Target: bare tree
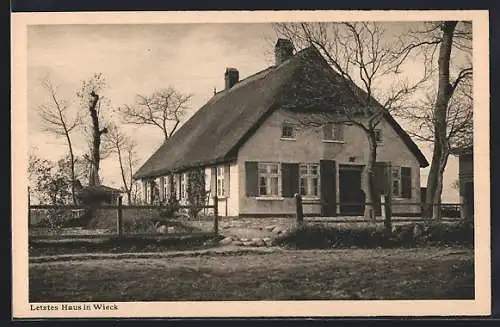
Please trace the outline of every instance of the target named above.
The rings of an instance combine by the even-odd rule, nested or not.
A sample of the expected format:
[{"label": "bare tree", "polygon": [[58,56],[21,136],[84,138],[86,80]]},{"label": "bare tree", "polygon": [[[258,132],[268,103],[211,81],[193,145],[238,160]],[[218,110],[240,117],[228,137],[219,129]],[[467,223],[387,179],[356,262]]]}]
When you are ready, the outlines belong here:
[{"label": "bare tree", "polygon": [[169,88],[154,91],[150,96],[137,95],[134,105],[125,105],[119,109],[126,123],[141,125],[150,125],[155,126],[161,130],[164,136],[165,141],[170,138],[177,129],[187,109],[192,96],[180,93],[171,86],[167,87]]},{"label": "bare tree", "polygon": [[[438,54],[437,64],[438,68],[438,84],[433,105],[432,120],[433,136],[432,134],[433,154],[427,184],[424,215],[436,219],[440,218],[440,210],[443,176],[450,152],[449,132],[455,130],[458,126],[450,126],[455,120],[449,120],[450,102],[459,86],[464,82],[471,83],[472,71],[471,57],[472,47],[472,22],[445,21],[428,23],[424,29],[414,31],[410,34],[413,41],[409,43],[405,49],[406,53],[418,50],[434,54],[437,50]],[[457,114],[461,112],[467,117],[468,113],[472,114],[472,110],[454,110]],[[462,99],[468,95],[462,94]],[[429,119],[423,119],[424,124]],[[470,90],[465,93],[472,94]]]},{"label": "bare tree", "polygon": [[127,195],[128,204],[132,204],[132,195],[133,173],[133,169],[135,166],[137,161],[135,157],[136,155],[135,149],[136,147],[136,143],[128,137],[115,125],[111,125],[108,129],[108,140],[113,147],[113,151],[117,156],[123,184],[123,189]]},{"label": "bare tree", "polygon": [[89,179],[89,186],[94,186],[99,184],[99,172],[101,157],[101,149],[102,135],[107,133],[108,131],[107,127],[101,128],[100,115],[99,115],[103,101],[99,94],[103,90],[106,85],[104,77],[101,73],[96,73],[88,80],[82,82],[81,88],[77,92],[77,96],[81,99],[82,104],[89,112],[91,121],[92,139],[90,150],[90,154],[86,157],[91,163],[92,167]]},{"label": "bare tree", "polygon": [[[377,155],[376,128],[389,113],[405,105],[406,101],[427,81],[431,73],[424,64],[420,75],[411,79],[401,77],[400,72],[409,57],[404,48],[388,36],[383,24],[375,22],[346,23],[275,23],[274,28],[277,34],[292,41],[296,50],[314,45],[339,77],[328,84],[323,81],[315,82],[315,76],[311,76],[308,85],[322,91],[322,96],[315,96],[308,100],[318,107],[327,108],[338,107],[332,112],[317,112],[313,115],[305,115],[299,119],[299,123],[304,126],[314,126],[335,123],[357,126],[366,135],[369,146],[369,156],[365,171],[367,189],[365,215],[367,219],[375,219],[374,209],[372,204],[376,194],[374,184],[374,165]],[[333,83],[339,87],[336,93],[341,93],[354,101],[341,105],[338,99],[332,99],[332,89],[328,89]],[[308,107],[303,103],[297,103],[296,107]]]},{"label": "bare tree", "polygon": [[81,123],[80,115],[77,114],[72,117],[69,113],[69,106],[68,102],[60,98],[57,93],[57,88],[52,85],[51,80],[47,79],[42,82],[42,86],[48,94],[50,100],[45,104],[39,106],[39,115],[42,121],[44,130],[51,133],[57,137],[64,137],[68,147],[68,153],[70,157],[71,181],[71,194],[73,203],[76,204],[75,183],[75,161],[73,145],[71,135],[80,125]]}]

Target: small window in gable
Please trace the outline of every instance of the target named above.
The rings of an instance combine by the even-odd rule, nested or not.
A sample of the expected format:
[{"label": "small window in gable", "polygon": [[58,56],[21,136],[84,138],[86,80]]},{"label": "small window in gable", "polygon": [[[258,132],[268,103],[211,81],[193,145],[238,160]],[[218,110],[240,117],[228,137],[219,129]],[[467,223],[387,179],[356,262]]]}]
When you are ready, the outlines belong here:
[{"label": "small window in gable", "polygon": [[282,125],[282,129],[281,138],[290,139],[295,139],[295,132],[294,128],[291,124],[285,123]]},{"label": "small window in gable", "polygon": [[344,141],[344,137],[343,132],[344,124],[339,124],[329,123],[325,125],[323,125],[323,140],[328,141],[336,141],[340,142]]}]

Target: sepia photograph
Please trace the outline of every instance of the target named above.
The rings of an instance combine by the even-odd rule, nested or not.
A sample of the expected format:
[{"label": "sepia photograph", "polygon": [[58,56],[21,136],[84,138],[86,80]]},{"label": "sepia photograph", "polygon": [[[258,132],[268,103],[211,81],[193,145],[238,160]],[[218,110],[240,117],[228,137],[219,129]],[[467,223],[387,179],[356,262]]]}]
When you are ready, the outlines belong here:
[{"label": "sepia photograph", "polygon": [[357,315],[407,314],[488,314],[490,310],[489,250],[488,11],[382,13],[318,12],[284,14],[231,12],[200,15],[130,13],[121,17],[103,14],[75,14],[74,20],[58,14],[18,14],[13,23],[21,37],[13,40],[15,82],[13,123],[14,190],[19,211],[13,215],[14,306],[21,317],[133,316],[166,317],[178,316]]}]

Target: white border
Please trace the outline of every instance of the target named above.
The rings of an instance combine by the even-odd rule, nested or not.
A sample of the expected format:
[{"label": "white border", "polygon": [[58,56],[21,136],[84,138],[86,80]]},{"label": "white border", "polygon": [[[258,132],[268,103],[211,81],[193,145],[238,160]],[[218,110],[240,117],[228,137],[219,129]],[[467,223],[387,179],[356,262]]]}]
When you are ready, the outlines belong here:
[{"label": "white border", "polygon": [[[416,316],[489,315],[491,310],[490,244],[489,126],[489,21],[488,10],[474,11],[274,11],[204,12],[168,12],[34,13],[13,13],[11,34],[12,44],[12,154],[12,231],[13,279],[12,300],[13,316],[17,318],[80,317],[214,317],[288,316],[292,317],[309,316]],[[237,301],[205,302],[118,302],[119,311],[95,312],[31,311],[28,302],[28,276],[27,219],[21,219],[27,216],[27,180],[26,176],[27,156],[27,70],[26,66],[27,36],[27,25],[48,24],[146,24],[169,23],[223,23],[304,21],[369,20],[398,21],[473,20],[474,100],[475,172],[475,250],[475,300],[397,301]]]}]

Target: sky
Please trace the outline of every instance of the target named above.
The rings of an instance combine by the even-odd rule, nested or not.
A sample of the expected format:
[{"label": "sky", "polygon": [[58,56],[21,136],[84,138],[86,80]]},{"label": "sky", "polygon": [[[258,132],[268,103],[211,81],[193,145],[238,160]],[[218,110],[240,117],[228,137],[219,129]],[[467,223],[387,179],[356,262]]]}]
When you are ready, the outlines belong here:
[{"label": "sky", "polygon": [[[187,119],[213,96],[214,89],[220,92],[224,87],[224,72],[227,67],[236,67],[242,79],[272,65],[274,60],[273,48],[276,37],[271,25],[266,23],[252,24],[236,24],[211,23],[207,24],[103,25],[33,25],[28,27],[28,137],[30,148],[35,149],[40,156],[50,160],[58,160],[68,152],[64,138],[57,138],[43,131],[38,112],[39,107],[49,100],[40,82],[48,78],[56,88],[58,96],[69,103],[71,111],[81,110],[74,95],[83,80],[89,79],[94,73],[101,72],[106,79],[107,87],[102,93],[109,99],[111,108],[133,103],[136,94],[151,94],[153,90],[174,86],[180,93],[192,94]],[[139,168],[163,142],[162,132],[154,127],[123,125],[124,131],[138,143]],[[458,191],[451,186],[458,177],[458,159],[451,157],[447,166],[444,179],[443,202],[459,202]],[[101,162],[100,176],[106,186],[121,187],[121,178],[118,163],[112,157]],[[75,154],[82,154],[87,150],[83,135],[74,134]],[[430,163],[432,153],[429,145],[418,144]],[[425,187],[428,169],[421,169],[421,185]]]}]

